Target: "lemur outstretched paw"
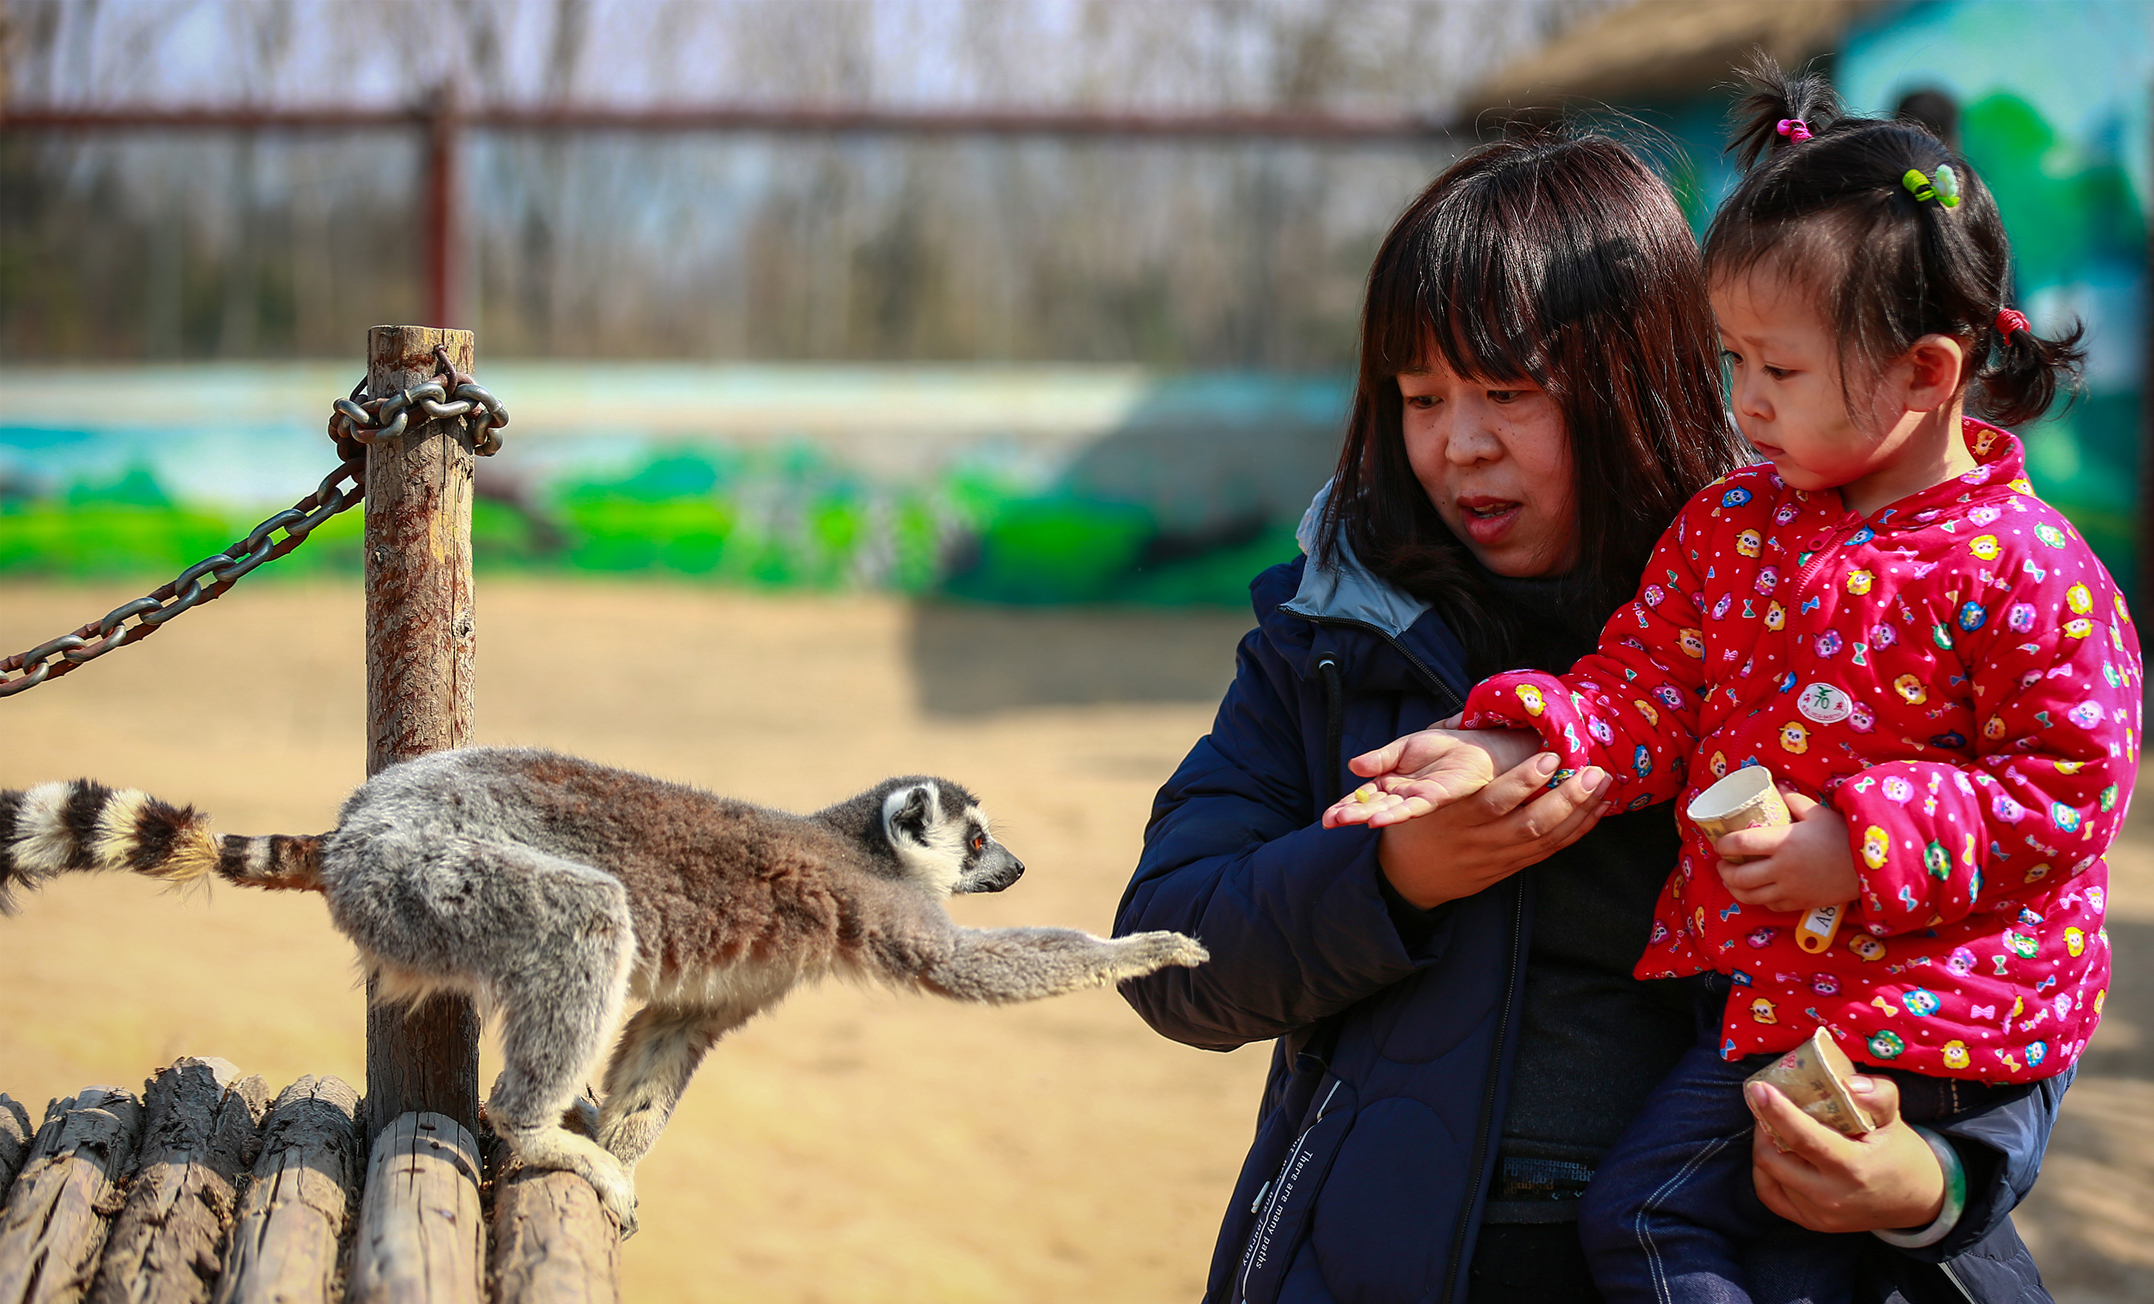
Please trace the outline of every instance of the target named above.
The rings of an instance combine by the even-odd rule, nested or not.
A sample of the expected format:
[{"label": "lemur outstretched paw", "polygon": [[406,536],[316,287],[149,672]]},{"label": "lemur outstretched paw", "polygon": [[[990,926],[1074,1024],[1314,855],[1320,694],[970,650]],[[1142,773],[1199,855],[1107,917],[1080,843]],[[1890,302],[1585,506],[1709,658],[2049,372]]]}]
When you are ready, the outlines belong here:
[{"label": "lemur outstretched paw", "polygon": [[1111,977],[1117,979],[1145,976],[1169,965],[1193,967],[1209,960],[1209,952],[1194,939],[1172,931],[1156,931],[1129,935],[1114,939],[1116,951]]}]

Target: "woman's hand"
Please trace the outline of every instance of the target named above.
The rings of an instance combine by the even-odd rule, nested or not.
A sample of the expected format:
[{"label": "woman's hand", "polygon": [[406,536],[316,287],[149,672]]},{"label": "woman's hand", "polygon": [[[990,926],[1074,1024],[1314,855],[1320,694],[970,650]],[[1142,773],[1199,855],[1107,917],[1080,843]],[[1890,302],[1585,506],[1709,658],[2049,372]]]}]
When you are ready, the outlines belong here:
[{"label": "woman's hand", "polygon": [[1458,731],[1456,716],[1350,760],[1351,771],[1372,780],[1324,812],[1325,827],[1366,823],[1382,829],[1378,861],[1391,885],[1410,903],[1423,909],[1473,894],[1567,846],[1590,831],[1609,807],[1603,800],[1614,780],[1592,766],[1551,790],[1546,785],[1559,764],[1556,755],[1540,752],[1536,734],[1517,730]]},{"label": "woman's hand", "polygon": [[1735,901],[1777,911],[1798,911],[1855,901],[1860,890],[1845,819],[1831,808],[1783,787],[1782,793],[1793,822],[1783,826],[1746,829],[1724,835],[1713,846],[1722,857],[1752,857],[1741,865],[1724,858],[1716,867]]},{"label": "woman's hand", "polygon": [[1325,811],[1321,820],[1326,828],[1365,823],[1379,828],[1422,817],[1446,805],[1484,790],[1501,770],[1511,770],[1537,750],[1538,738],[1530,732],[1510,730],[1463,731],[1453,728],[1457,715],[1428,729],[1401,737],[1384,747],[1352,758],[1348,766],[1353,773],[1371,779]]},{"label": "woman's hand", "polygon": [[1394,888],[1410,903],[1422,909],[1473,894],[1577,841],[1593,828],[1610,807],[1602,798],[1613,788],[1613,778],[1592,767],[1552,789],[1545,787],[1558,762],[1552,753],[1532,755],[1467,797],[1423,816],[1383,828],[1378,849],[1379,865]]},{"label": "woman's hand", "polygon": [[1827,1233],[1923,1228],[1936,1220],[1946,1202],[1945,1176],[1930,1145],[1900,1118],[1897,1086],[1888,1078],[1858,1075],[1849,1079],[1850,1094],[1880,1126],[1860,1138],[1850,1138],[1806,1115],[1777,1089],[1763,1083],[1746,1086],[1746,1101],[1761,1125],[1754,1130],[1753,1179],[1759,1199],[1773,1212],[1811,1230]]}]

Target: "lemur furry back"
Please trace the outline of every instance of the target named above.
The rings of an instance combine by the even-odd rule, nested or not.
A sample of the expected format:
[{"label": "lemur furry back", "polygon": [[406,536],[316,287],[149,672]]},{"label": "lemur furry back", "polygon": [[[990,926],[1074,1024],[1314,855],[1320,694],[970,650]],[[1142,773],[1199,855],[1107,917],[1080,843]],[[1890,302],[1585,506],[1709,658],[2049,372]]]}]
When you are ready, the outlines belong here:
[{"label": "lemur furry back", "polygon": [[[335,831],[319,836],[218,837],[201,813],[83,779],[0,793],[0,912],[14,912],[13,891],[69,871],[124,870],[179,883],[215,877],[246,886],[319,891],[385,1000],[412,1001],[439,989],[467,992],[498,1012],[506,1065],[489,1100],[490,1121],[526,1165],[574,1170],[590,1180],[626,1232],[634,1230],[632,1169],[659,1134],[696,1066],[713,1043],[801,982],[837,973],[962,999],[1001,1002],[1035,999],[1207,959],[1196,941],[1167,931],[1106,940],[1063,928],[964,929],[950,920],[941,903],[952,892],[1001,891],[1023,872],[969,792],[944,778],[899,777],[809,816],[792,815],[541,750],[472,748],[435,753],[382,771],[345,802]],[[594,1143],[561,1125],[629,995],[646,1002],[625,1028],[607,1068]]]}]

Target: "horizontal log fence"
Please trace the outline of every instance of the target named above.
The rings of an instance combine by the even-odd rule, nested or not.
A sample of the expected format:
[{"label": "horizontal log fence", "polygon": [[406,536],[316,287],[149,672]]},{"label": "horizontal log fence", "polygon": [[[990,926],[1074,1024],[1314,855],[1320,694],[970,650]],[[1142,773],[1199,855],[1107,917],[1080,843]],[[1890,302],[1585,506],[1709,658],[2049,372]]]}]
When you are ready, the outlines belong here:
[{"label": "horizontal log fence", "polygon": [[0,1093],[0,1304],[339,1304],[448,1304],[618,1304],[619,1235],[588,1185],[572,1174],[519,1169],[502,1147],[441,1114],[414,1111],[395,1118],[367,1148],[365,1102],[339,1078],[306,1076],[272,1096],[264,1080],[219,1059],[181,1058],[146,1081],[141,1094],[98,1085],[50,1103],[36,1128],[22,1104]]}]

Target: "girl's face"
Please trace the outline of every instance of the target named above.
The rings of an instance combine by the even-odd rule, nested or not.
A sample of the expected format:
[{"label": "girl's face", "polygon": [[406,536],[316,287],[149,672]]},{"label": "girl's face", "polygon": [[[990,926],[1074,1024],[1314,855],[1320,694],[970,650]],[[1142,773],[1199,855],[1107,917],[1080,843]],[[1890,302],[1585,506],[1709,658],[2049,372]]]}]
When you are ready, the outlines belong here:
[{"label": "girl's face", "polygon": [[1790,486],[1807,492],[1839,488],[1848,507],[1866,513],[1972,464],[1958,438],[1956,416],[1948,430],[1928,418],[1956,393],[1960,346],[1942,336],[1925,336],[1908,355],[1844,386],[1838,343],[1813,297],[1776,270],[1762,264],[1736,277],[1715,279],[1710,288],[1723,354],[1731,369],[1731,407],[1743,435]]},{"label": "girl's face", "polygon": [[1566,572],[1575,560],[1576,530],[1572,456],[1565,422],[1551,397],[1531,380],[1493,382],[1464,378],[1450,371],[1440,356],[1396,377],[1404,403],[1403,436],[1409,464],[1446,526],[1490,572],[1513,578],[1544,576]]}]

